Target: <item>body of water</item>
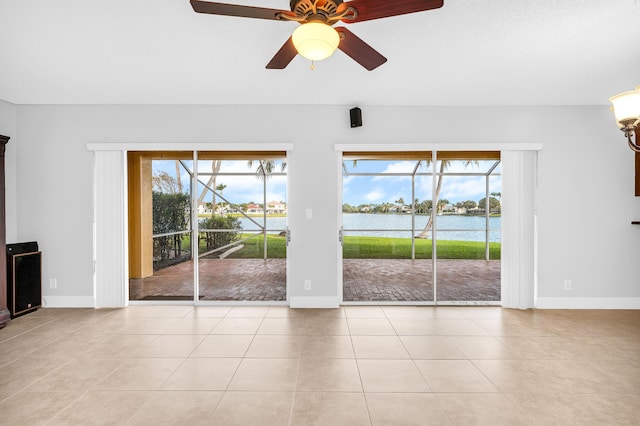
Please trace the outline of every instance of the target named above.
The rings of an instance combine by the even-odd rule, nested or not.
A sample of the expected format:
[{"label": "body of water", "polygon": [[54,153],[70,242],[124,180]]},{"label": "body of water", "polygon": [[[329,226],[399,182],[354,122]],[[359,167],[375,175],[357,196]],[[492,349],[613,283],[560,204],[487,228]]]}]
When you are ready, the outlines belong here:
[{"label": "body of water", "polygon": [[[411,214],[376,214],[360,213],[350,214],[344,213],[343,218],[343,226],[346,236],[369,236],[411,238]],[[482,216],[470,216],[445,215],[436,217],[437,227],[437,238],[445,240],[476,241],[485,241],[485,234],[486,218]],[[286,229],[286,217],[267,217],[267,228],[270,233],[277,233]],[[501,217],[489,217],[490,242],[500,242]],[[416,236],[426,225],[430,216],[422,215],[415,215],[415,222]],[[240,220],[244,231],[259,231],[259,227],[243,216]],[[252,218],[262,225],[263,218]]]},{"label": "body of water", "polygon": [[[268,233],[276,234],[286,229],[286,217],[271,217],[267,216],[267,227]],[[260,229],[253,221],[243,216],[238,218],[244,231],[260,231]],[[251,217],[254,221],[263,226],[263,217],[261,216],[259,217]]]},{"label": "body of water", "polygon": [[[343,227],[346,235],[411,238],[411,214],[368,214],[358,213],[356,214],[343,214]],[[436,217],[437,238],[445,240],[476,241],[485,241],[486,218],[482,216],[441,215]],[[490,242],[500,242],[500,217],[489,217]],[[415,235],[423,230],[429,219],[429,215],[415,215]],[[382,231],[367,231],[374,229]]]}]

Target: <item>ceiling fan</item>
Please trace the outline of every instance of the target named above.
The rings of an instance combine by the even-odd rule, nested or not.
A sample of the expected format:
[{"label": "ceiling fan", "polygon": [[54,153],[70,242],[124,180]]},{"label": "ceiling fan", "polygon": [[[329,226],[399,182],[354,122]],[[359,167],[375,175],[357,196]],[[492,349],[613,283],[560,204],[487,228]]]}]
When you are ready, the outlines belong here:
[{"label": "ceiling fan", "polygon": [[338,48],[365,68],[370,71],[385,63],[387,59],[357,36],[344,27],[333,27],[337,22],[352,23],[424,11],[443,7],[443,0],[354,0],[346,2],[342,0],[290,0],[290,11],[258,7],[194,0],[190,0],[194,11],[200,13],[285,21],[295,21],[301,24],[294,32],[266,66],[267,69],[284,69],[298,53],[314,62],[330,56]]}]

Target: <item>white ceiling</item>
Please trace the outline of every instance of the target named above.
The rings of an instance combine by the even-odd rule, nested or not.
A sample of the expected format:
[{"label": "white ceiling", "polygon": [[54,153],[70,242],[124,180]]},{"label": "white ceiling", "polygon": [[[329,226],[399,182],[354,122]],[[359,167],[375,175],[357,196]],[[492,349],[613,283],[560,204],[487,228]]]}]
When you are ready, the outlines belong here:
[{"label": "white ceiling", "polygon": [[[299,56],[284,70],[268,70],[264,67],[298,24],[287,22],[197,14],[186,0],[0,0],[0,99],[18,104],[316,104],[343,105],[605,105],[609,96],[640,84],[640,0],[445,0],[442,9],[348,25],[349,29],[388,58],[388,62],[370,73],[340,51],[310,70],[310,62]],[[288,0],[224,0],[228,2],[288,10]]]}]

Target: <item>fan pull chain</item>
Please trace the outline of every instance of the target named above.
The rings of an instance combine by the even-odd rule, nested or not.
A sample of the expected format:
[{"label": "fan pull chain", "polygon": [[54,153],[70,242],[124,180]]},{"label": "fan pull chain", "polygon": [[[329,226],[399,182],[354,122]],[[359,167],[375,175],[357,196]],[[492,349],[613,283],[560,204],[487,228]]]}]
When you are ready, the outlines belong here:
[{"label": "fan pull chain", "polygon": [[313,71],[314,69],[315,71],[315,67],[314,60],[312,60],[311,63],[310,69]]}]

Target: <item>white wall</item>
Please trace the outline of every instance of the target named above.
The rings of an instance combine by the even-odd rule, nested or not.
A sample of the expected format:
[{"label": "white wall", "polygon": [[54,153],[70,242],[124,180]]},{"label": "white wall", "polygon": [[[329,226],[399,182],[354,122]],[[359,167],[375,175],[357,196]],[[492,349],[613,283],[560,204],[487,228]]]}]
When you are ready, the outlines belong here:
[{"label": "white wall", "polygon": [[[44,296],[92,296],[92,153],[85,148],[88,142],[198,142],[233,143],[293,143],[294,147],[288,166],[289,188],[289,225],[293,234],[288,274],[292,284],[290,297],[336,297],[338,212],[336,143],[439,143],[484,142],[501,143],[534,142],[545,144],[539,158],[539,297],[570,306],[579,298],[640,298],[640,262],[635,261],[640,250],[640,226],[630,226],[631,219],[640,219],[640,198],[633,197],[633,156],[606,107],[401,107],[363,106],[363,127],[350,129],[347,106],[17,106],[17,132],[21,137],[17,146],[18,216],[17,223],[19,240],[38,240],[44,253],[43,268]],[[52,276],[58,279],[58,290],[50,290],[47,284]],[[563,291],[562,281],[571,278],[574,290]],[[304,279],[312,279],[313,291],[303,291]],[[313,220],[305,219],[305,208],[313,208]]]},{"label": "white wall", "polygon": [[[640,197],[634,197],[634,154],[628,147],[623,134],[616,128],[608,108],[554,108],[555,114],[539,124],[544,135],[545,148],[539,156],[539,295],[545,298],[544,307],[568,306],[560,298],[610,297],[610,304],[639,307],[638,298],[633,306],[613,299],[623,297],[638,297],[640,293],[640,263],[637,258],[640,251],[640,226],[629,224],[633,220],[640,220]],[[565,291],[562,285],[565,279],[572,280],[573,290]],[[575,305],[591,307],[589,300],[575,300]]]},{"label": "white wall", "polygon": [[11,138],[6,146],[5,153],[5,197],[6,231],[7,243],[15,242],[17,238],[17,226],[16,217],[17,213],[16,204],[16,157],[18,140],[16,131],[17,123],[16,119],[17,109],[15,105],[0,100],[0,134]]}]

